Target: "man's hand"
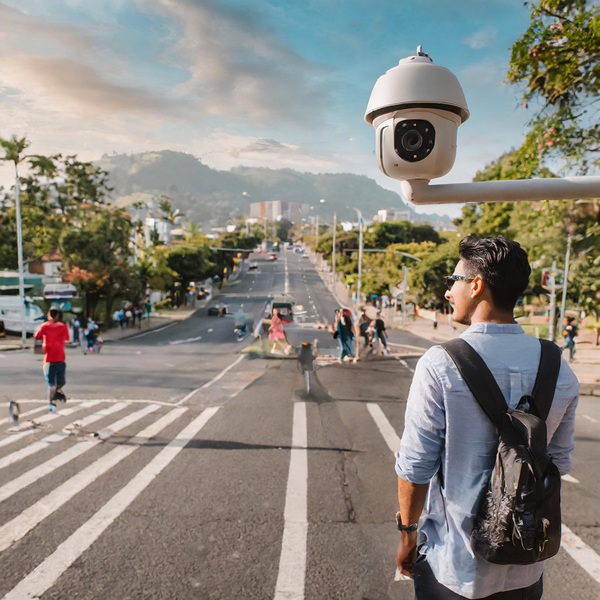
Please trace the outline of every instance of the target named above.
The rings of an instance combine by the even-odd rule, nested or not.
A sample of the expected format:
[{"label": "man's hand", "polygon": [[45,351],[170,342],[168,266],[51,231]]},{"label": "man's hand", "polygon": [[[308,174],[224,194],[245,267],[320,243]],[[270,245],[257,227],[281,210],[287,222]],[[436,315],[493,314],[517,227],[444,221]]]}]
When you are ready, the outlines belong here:
[{"label": "man's hand", "polygon": [[413,569],[417,556],[417,532],[412,532],[410,533],[400,532],[400,540],[396,556],[396,561],[398,568],[402,575],[412,577]]}]

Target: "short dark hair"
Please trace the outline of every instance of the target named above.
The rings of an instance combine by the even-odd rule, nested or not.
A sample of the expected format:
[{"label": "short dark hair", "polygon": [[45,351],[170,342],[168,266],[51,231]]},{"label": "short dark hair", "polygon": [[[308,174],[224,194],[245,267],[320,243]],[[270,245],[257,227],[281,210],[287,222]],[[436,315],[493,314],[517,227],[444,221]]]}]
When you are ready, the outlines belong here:
[{"label": "short dark hair", "polygon": [[49,312],[50,317],[54,319],[61,316],[61,312],[60,309],[54,307],[50,309]]},{"label": "short dark hair", "polygon": [[500,237],[486,237],[478,239],[473,236],[467,236],[460,241],[459,248],[459,254],[464,263],[466,273],[470,278],[479,275],[489,287],[495,305],[502,310],[512,311],[518,299],[523,293],[527,287],[531,270],[525,250],[517,242]]}]

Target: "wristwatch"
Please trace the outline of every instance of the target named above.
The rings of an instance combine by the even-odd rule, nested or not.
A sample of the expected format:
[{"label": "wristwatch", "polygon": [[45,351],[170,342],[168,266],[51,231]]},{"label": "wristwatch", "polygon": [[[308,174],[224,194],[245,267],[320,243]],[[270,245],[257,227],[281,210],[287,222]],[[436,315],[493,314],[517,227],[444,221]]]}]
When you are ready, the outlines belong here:
[{"label": "wristwatch", "polygon": [[418,523],[414,523],[410,525],[404,525],[402,524],[401,513],[397,511],[396,515],[396,519],[397,527],[399,531],[403,531],[408,533],[412,533],[418,529]]}]

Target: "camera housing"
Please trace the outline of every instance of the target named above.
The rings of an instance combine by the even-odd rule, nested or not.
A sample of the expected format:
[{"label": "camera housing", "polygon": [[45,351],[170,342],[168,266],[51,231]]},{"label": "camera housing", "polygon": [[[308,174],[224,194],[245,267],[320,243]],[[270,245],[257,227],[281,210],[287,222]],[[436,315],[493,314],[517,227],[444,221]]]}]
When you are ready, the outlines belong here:
[{"label": "camera housing", "polygon": [[397,66],[389,70],[377,80],[370,97],[364,120],[376,129],[376,151],[378,166],[384,174],[395,179],[404,180],[422,179],[427,181],[447,174],[453,166],[456,154],[458,126],[469,118],[469,112],[462,89],[457,79],[448,69],[433,64],[432,60],[418,47],[417,55],[402,59]]}]

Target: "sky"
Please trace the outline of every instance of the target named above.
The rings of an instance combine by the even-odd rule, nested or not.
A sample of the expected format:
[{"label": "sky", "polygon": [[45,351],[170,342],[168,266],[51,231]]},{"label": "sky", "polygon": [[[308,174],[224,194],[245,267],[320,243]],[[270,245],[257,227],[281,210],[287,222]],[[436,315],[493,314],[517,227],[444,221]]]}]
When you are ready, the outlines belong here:
[{"label": "sky", "polygon": [[[76,154],[80,160],[95,160],[105,155],[168,149],[190,153],[212,168],[226,170],[239,166],[286,168],[315,173],[350,173],[369,176],[384,187],[400,193],[400,182],[384,176],[376,166],[373,128],[364,122],[364,113],[374,82],[401,59],[415,54],[419,44],[436,64],[447,68],[459,78],[471,115],[459,128],[457,158],[451,173],[433,183],[465,182],[503,153],[519,146],[531,115],[520,104],[521,89],[504,83],[512,44],[525,32],[530,18],[522,0],[143,0],[0,0],[0,138],[25,137],[32,143],[27,152],[38,154]],[[420,206],[417,211],[459,216],[460,205]],[[9,164],[0,165],[0,184],[10,185],[15,177]]]}]

